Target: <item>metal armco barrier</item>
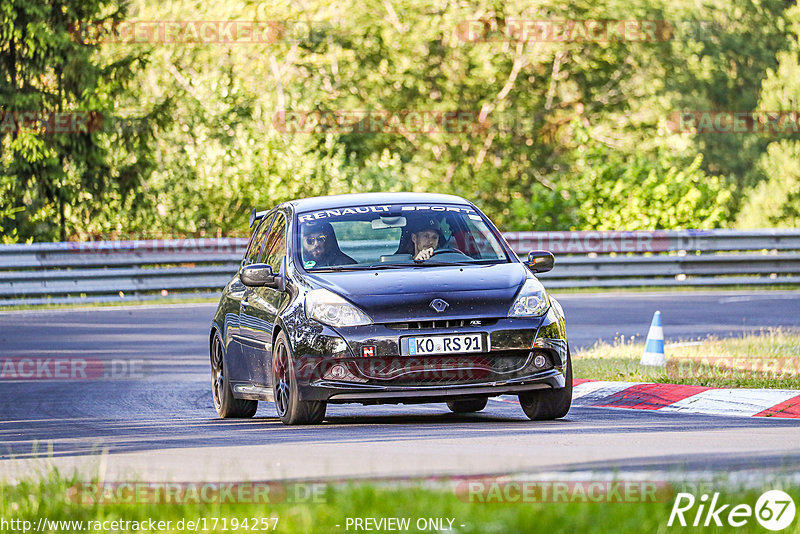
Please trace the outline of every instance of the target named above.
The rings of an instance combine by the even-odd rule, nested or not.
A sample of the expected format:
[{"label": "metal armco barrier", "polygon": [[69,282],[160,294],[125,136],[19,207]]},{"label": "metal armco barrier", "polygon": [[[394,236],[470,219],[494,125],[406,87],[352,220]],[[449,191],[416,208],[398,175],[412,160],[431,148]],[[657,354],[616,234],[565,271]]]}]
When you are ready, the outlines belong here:
[{"label": "metal armco barrier", "polygon": [[[553,271],[539,275],[547,288],[753,285],[800,284],[800,229],[743,231],[723,230],[572,232],[513,232],[503,234],[514,250],[523,258],[530,249],[551,250],[557,257]],[[75,242],[0,246],[0,306],[25,303],[140,300],[159,299],[165,295],[217,295],[238,268],[248,241],[244,238],[200,238],[195,239]],[[356,257],[369,250],[372,244],[366,241],[344,251]]]}]

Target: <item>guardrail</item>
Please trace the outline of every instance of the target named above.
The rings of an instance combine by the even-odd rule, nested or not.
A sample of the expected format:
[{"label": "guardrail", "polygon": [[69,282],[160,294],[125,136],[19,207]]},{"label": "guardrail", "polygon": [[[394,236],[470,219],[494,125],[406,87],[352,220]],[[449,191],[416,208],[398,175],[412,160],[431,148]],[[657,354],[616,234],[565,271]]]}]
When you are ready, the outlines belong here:
[{"label": "guardrail", "polygon": [[691,286],[771,285],[800,283],[800,230],[776,230],[741,231],[727,230],[640,231],[632,232],[522,232],[505,234],[512,248],[521,254],[530,249],[551,250],[556,256],[556,267],[550,272],[539,275],[546,286],[551,288],[580,287]]},{"label": "guardrail", "polygon": [[[550,250],[557,256],[554,271],[540,275],[544,284],[551,288],[666,286],[695,286],[800,284],[800,230],[764,230],[744,231],[722,230],[590,232],[513,232],[504,234],[512,248],[523,257],[532,249]],[[146,300],[178,295],[217,295],[238,268],[248,240],[244,238],[201,238],[196,239],[74,242],[0,246],[0,305],[96,301]],[[370,248],[370,242],[362,242],[359,248]]]}]

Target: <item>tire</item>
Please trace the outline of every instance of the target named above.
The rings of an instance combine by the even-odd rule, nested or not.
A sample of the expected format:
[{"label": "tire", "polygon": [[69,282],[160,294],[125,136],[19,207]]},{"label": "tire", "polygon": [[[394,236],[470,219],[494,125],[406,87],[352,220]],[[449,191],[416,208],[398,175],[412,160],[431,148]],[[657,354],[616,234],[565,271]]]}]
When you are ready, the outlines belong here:
[{"label": "tire", "polygon": [[447,402],[447,405],[450,410],[455,413],[469,413],[478,412],[484,409],[488,402],[488,398],[480,398],[478,399],[473,399]]},{"label": "tire", "polygon": [[299,393],[293,361],[288,342],[284,332],[280,332],[274,345],[273,356],[273,367],[272,371],[274,400],[278,416],[285,425],[303,425],[318,424],[322,422],[325,416],[327,403],[323,401],[299,401]]},{"label": "tire", "polygon": [[530,420],[552,420],[564,417],[568,412],[571,406],[573,382],[571,356],[568,350],[566,381],[565,387],[558,389],[539,390],[533,391],[519,395],[519,401],[522,408]]},{"label": "tire", "polygon": [[257,411],[258,401],[253,400],[237,399],[233,396],[228,375],[225,371],[224,364],[224,347],[220,334],[216,331],[211,347],[212,396],[216,410],[220,418],[252,418]]}]

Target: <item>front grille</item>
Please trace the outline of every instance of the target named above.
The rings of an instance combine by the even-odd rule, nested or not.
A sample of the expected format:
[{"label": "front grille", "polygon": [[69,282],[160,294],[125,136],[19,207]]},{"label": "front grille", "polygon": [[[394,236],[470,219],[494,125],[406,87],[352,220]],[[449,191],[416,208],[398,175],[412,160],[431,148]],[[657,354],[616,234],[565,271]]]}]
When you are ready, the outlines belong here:
[{"label": "front grille", "polygon": [[368,384],[395,386],[465,384],[508,379],[529,374],[538,370],[533,367],[533,357],[529,351],[505,351],[490,354],[484,353],[453,355],[434,355],[422,357],[393,357],[358,359],[351,362],[355,374],[366,380]]},{"label": "front grille", "polygon": [[397,330],[411,330],[434,329],[444,329],[468,327],[478,327],[492,325],[496,323],[498,319],[452,319],[450,320],[435,320],[417,321],[403,322],[385,323],[386,327]]}]

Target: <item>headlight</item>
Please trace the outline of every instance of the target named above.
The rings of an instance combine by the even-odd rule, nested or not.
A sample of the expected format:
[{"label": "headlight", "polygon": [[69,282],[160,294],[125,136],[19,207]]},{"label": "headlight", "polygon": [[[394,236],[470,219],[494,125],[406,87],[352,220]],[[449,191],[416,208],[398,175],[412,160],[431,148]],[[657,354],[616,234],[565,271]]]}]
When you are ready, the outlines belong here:
[{"label": "headlight", "polygon": [[336,327],[353,326],[372,324],[371,318],[340,296],[326,289],[314,289],[307,294],[305,300],[305,309],[307,317],[327,325]]},{"label": "headlight", "polygon": [[524,284],[517,298],[508,313],[508,317],[537,317],[543,315],[548,310],[550,303],[544,288],[538,280],[534,279],[528,279]]}]

